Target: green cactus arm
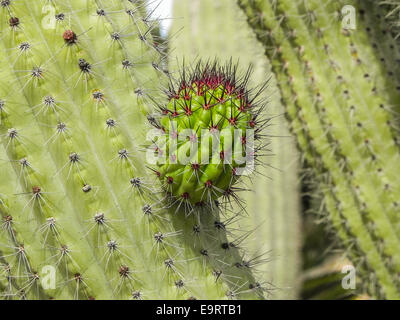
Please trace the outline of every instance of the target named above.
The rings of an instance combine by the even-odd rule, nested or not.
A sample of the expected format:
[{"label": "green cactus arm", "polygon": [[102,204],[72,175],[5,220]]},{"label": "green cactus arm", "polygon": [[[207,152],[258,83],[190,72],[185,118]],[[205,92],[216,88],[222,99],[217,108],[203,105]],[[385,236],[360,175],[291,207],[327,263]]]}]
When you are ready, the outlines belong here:
[{"label": "green cactus arm", "polygon": [[[319,216],[326,211],[330,213],[330,221],[331,225],[340,236],[341,241],[344,246],[350,248],[357,248],[357,244],[354,239],[350,236],[343,217],[342,210],[337,199],[334,191],[329,186],[329,177],[326,176],[326,171],[321,165],[321,161],[315,148],[310,132],[308,123],[304,120],[303,111],[300,105],[312,105],[312,99],[307,93],[307,89],[304,85],[308,80],[303,76],[300,62],[296,60],[297,58],[295,51],[291,47],[289,42],[285,41],[285,35],[279,29],[267,24],[274,20],[274,16],[262,15],[256,15],[252,7],[247,6],[246,11],[248,16],[253,18],[250,20],[258,38],[263,42],[267,40],[264,28],[273,30],[276,41],[276,46],[271,40],[267,44],[267,53],[275,56],[278,52],[282,55],[282,59],[272,59],[271,62],[277,78],[279,87],[282,93],[282,99],[285,106],[291,132],[297,137],[297,143],[302,153],[302,159],[310,166],[314,168],[314,172],[306,171],[304,174],[309,181],[320,181],[312,184],[313,189],[320,190],[322,194],[322,200],[320,208],[316,213]],[[364,259],[360,257],[360,252],[357,250],[346,251],[355,263],[357,262],[357,270],[364,270]],[[264,13],[271,12],[264,10]],[[290,64],[286,61],[293,61]],[[269,52],[271,49],[273,53]],[[327,219],[322,218],[323,221]]]},{"label": "green cactus arm", "polygon": [[[253,190],[245,196],[248,218],[238,220],[238,230],[231,235],[232,239],[245,237],[241,244],[256,256],[260,254],[268,255],[268,263],[258,265],[259,281],[265,280],[271,282],[276,289],[271,294],[271,299],[295,298],[297,293],[300,242],[299,199],[297,171],[297,162],[298,156],[291,143],[283,116],[276,116],[269,127],[269,135],[278,137],[272,138],[269,147],[273,155],[266,157],[267,167],[257,169],[258,173],[245,187]],[[231,59],[240,61],[241,65],[247,65],[252,64],[255,71],[254,77],[263,82],[270,78],[268,61],[263,55],[263,49],[255,40],[245,22],[245,18],[238,9],[236,5],[227,0],[209,1],[195,1],[177,0],[174,4],[174,21],[170,33],[172,37],[170,41],[171,56],[170,60],[171,70],[185,57],[212,59],[216,57],[227,60]],[[266,112],[273,116],[282,114],[282,110],[274,81],[270,80],[264,95],[270,102]],[[290,264],[290,269],[282,267]]]},{"label": "green cactus arm", "polygon": [[[397,149],[395,145],[382,147],[381,139],[386,140],[386,136],[390,141],[390,128],[386,126],[387,116],[386,114],[380,115],[378,111],[374,117],[367,117],[374,110],[376,105],[381,105],[383,101],[380,101],[381,96],[377,97],[377,101],[372,101],[368,105],[360,97],[359,90],[362,89],[368,90],[369,88],[373,89],[373,85],[365,81],[365,84],[360,82],[360,88],[356,88],[350,83],[350,79],[343,76],[346,82],[348,81],[344,87],[346,93],[347,91],[355,94],[350,94],[348,100],[347,97],[341,99],[342,95],[339,95],[342,89],[336,91],[332,91],[338,101],[339,105],[344,105],[345,101],[349,107],[360,106],[362,110],[366,109],[364,113],[357,109],[353,118],[345,113],[347,112],[340,111],[341,113],[334,113],[334,108],[325,108],[326,112],[332,111],[332,119],[336,119],[335,123],[331,122],[333,135],[335,140],[341,143],[340,148],[348,150],[343,150],[343,151],[349,164],[354,171],[355,178],[357,175],[357,171],[361,171],[355,181],[355,185],[358,183],[361,189],[365,188],[365,193],[369,194],[370,206],[378,206],[380,201],[373,202],[371,196],[375,194],[380,190],[384,189],[382,182],[386,180],[386,177],[379,181],[380,185],[374,181],[374,184],[379,186],[379,189],[374,191],[371,186],[368,190],[367,181],[360,179],[371,169],[378,171],[379,167],[370,168],[369,166],[365,166],[367,171],[362,171],[362,163],[361,159],[357,159],[358,152],[351,153],[352,150],[362,150],[362,142],[367,141],[368,145],[365,147],[372,149],[371,153],[383,154],[383,152],[387,151],[387,157],[385,157],[388,167],[384,171],[391,169],[396,155]],[[329,91],[324,89],[318,76],[323,74],[323,69],[319,69],[316,67],[321,65],[322,59],[320,58],[311,56],[311,52],[316,52],[315,48],[313,49],[310,45],[310,56],[307,56],[308,52],[307,45],[304,50],[305,61],[309,60],[310,67],[315,69],[315,79],[318,84],[321,84],[320,92],[323,100],[329,99]],[[332,59],[338,57],[335,62],[343,68],[350,68],[352,60],[350,54],[347,57],[334,52],[337,48],[341,48],[347,44],[348,48],[350,43],[342,42],[327,50],[333,52],[327,57]],[[381,237],[386,233],[386,237],[390,237],[387,231],[391,230],[391,226],[385,223],[384,218],[385,214],[381,216],[374,217],[374,221],[377,223],[377,227],[382,224],[382,230]],[[393,225],[396,226],[395,221],[396,217],[390,209],[392,202],[390,199],[396,199],[396,194],[397,190],[393,190],[393,196],[382,200],[384,200],[381,205],[388,205],[389,209],[389,213],[386,215],[393,215],[394,217]],[[362,121],[368,124],[368,126],[365,130],[365,136],[359,137],[362,139],[358,140],[358,134],[356,126],[362,125]],[[373,130],[377,127],[382,127],[381,131],[376,131],[377,138],[373,139],[368,139],[368,135],[371,135],[371,130]],[[296,11],[290,12],[288,5],[281,9],[290,14],[303,14],[305,13]],[[352,131],[350,131],[347,139],[343,134],[343,128],[346,128],[346,123]],[[305,25],[300,23],[296,24],[288,26],[292,28],[297,27],[297,31],[301,30],[300,27],[305,27]],[[342,125],[338,120],[338,117],[342,114],[342,117],[348,117]],[[355,141],[353,145],[345,146],[343,141],[351,141]],[[334,72],[330,77],[332,82],[338,75]],[[380,126],[373,122],[381,121],[386,125]],[[370,72],[378,77],[379,73],[372,69]],[[354,118],[357,118],[358,115],[360,121],[353,125]],[[365,50],[357,50],[365,54],[365,59],[370,56],[365,53]],[[330,29],[326,33],[326,37],[330,37],[336,34],[330,35]],[[313,59],[317,62],[314,68],[312,63]],[[373,66],[377,64],[372,61],[369,65]],[[394,234],[392,241],[396,242],[396,238]],[[297,44],[300,45],[302,39],[299,39]],[[357,48],[355,42],[352,47]],[[339,37],[339,39],[347,39],[344,37]],[[330,105],[329,100],[325,104]],[[394,254],[395,250],[392,250],[391,254]],[[307,9],[312,11],[312,7]],[[354,160],[353,164],[351,164],[351,160]],[[325,22],[329,21],[326,17]],[[357,71],[360,73],[363,71],[359,70]],[[352,52],[356,55],[356,51]],[[337,128],[337,132],[333,132]],[[318,65],[318,58],[320,62]],[[390,177],[390,172],[388,174]]]},{"label": "green cactus arm", "polygon": [[[358,78],[363,80],[357,82],[358,86],[352,85],[354,81],[347,80],[349,84],[342,90],[347,90],[356,94],[350,94],[350,98],[347,105],[349,109],[353,106],[363,106],[361,112],[359,107],[356,108],[356,115],[354,119],[350,116],[348,122],[351,128],[353,120],[358,119],[357,127],[360,123],[364,123],[367,128],[364,138],[372,141],[373,139],[378,140],[389,141],[388,145],[382,147],[381,143],[376,143],[371,152],[373,157],[375,153],[381,155],[385,162],[385,171],[392,169],[393,161],[397,155],[397,149],[393,139],[390,125],[386,125],[388,122],[388,113],[378,115],[380,112],[375,111],[377,105],[384,105],[392,103],[391,97],[385,93],[391,91],[388,89],[383,92],[383,88],[378,87],[379,83],[379,79],[384,79],[386,75],[381,73],[378,60],[370,57],[375,57],[370,49],[367,37],[360,37],[347,42],[337,44],[327,51],[332,52],[329,57],[344,69],[352,67],[351,60],[351,56],[359,53],[361,61],[365,61],[368,66],[379,66],[375,69],[371,68],[368,71],[376,81],[373,85],[368,80],[368,74],[362,74],[362,71],[358,70],[359,74]],[[376,223],[376,230],[380,227],[377,225],[382,223],[382,231],[380,237],[388,242],[389,235],[386,233],[393,229],[393,236],[392,241],[396,241],[396,232],[398,225],[397,217],[393,208],[393,202],[397,197],[398,190],[394,188],[388,192],[381,192],[387,188],[386,184],[391,173],[384,177],[380,176],[379,182],[374,182],[376,189],[375,193],[380,194],[380,198],[378,200],[383,206],[387,208],[387,213],[384,215],[380,208],[372,209],[370,219]],[[374,84],[376,84],[378,88],[378,94],[375,101],[374,99],[363,99],[366,93],[360,93],[360,89],[369,92],[369,90],[375,94]],[[341,39],[346,40],[346,37],[340,37],[337,33],[329,34],[330,30],[323,35],[321,43],[327,43],[327,38]],[[328,8],[327,13],[323,14],[318,12],[318,16],[325,18],[327,24],[332,15],[328,12],[334,13],[335,7]],[[353,129],[349,136],[355,140],[357,147],[357,130],[353,124]],[[346,47],[346,43],[350,49],[347,57],[337,48]],[[362,188],[367,188],[366,180],[361,182],[354,179],[353,185],[358,184]],[[379,177],[381,163],[374,167],[372,172],[378,173],[375,178]],[[393,246],[392,249],[386,248],[388,256],[395,255],[396,250]],[[389,183],[396,186],[396,179],[392,179]],[[390,268],[392,264],[385,258],[386,265]],[[350,153],[344,151],[346,158],[352,157]],[[374,136],[372,133],[374,125],[381,130],[375,130]],[[309,5],[317,9],[319,4],[315,3]],[[385,224],[383,220],[387,219],[393,225]],[[363,201],[363,196],[357,194],[360,198],[359,202]],[[359,164],[355,162],[354,167],[359,168]],[[374,116],[367,118],[369,114],[374,114]],[[367,203],[366,206],[372,206],[372,203]],[[342,101],[341,106],[346,105]],[[364,156],[368,161],[368,155]],[[354,78],[354,71],[351,78]],[[312,11],[312,7],[307,9]],[[341,111],[345,115],[348,113]],[[395,272],[392,268],[390,272]],[[359,161],[360,165],[363,161]],[[338,52],[334,53],[335,49]],[[323,98],[326,95],[322,94]],[[379,146],[381,148],[378,152]]]},{"label": "green cactus arm", "polygon": [[[2,178],[0,183],[2,227],[0,247],[2,267],[10,267],[9,275],[1,278],[5,298],[108,299],[148,298],[159,299],[209,298],[262,298],[261,288],[249,289],[254,280],[251,269],[237,267],[243,258],[235,247],[227,253],[220,248],[220,243],[226,242],[226,230],[215,230],[214,221],[220,219],[218,210],[205,212],[206,217],[185,217],[185,213],[166,206],[154,185],[156,179],[149,177],[140,148],[148,128],[145,115],[150,111],[150,92],[157,92],[165,73],[158,67],[163,58],[153,44],[150,34],[153,22],[136,19],[143,7],[128,1],[110,3],[103,1],[45,1],[34,2],[14,1],[0,8],[0,20],[2,24],[0,72]],[[42,285],[43,268],[48,265],[56,267],[57,282],[55,290]],[[193,230],[195,224],[199,225],[198,241],[194,241]],[[200,253],[201,248],[207,248],[209,256]],[[6,223],[9,215],[13,223]]]},{"label": "green cactus arm", "polygon": [[[304,8],[301,3],[278,1],[275,8],[267,2],[251,1],[239,1],[248,14],[253,10],[254,16],[248,15],[250,24],[261,30],[270,30],[272,45],[277,44],[282,45],[281,39],[276,38],[276,29],[287,36],[288,50],[281,48],[282,56],[298,50],[297,60],[287,60],[275,54],[276,61],[290,65],[300,62],[306,73],[300,78],[290,78],[309,85],[308,92],[311,104],[301,104],[301,116],[307,124],[310,131],[309,143],[318,151],[324,167],[330,177],[328,181],[334,188],[335,197],[339,202],[332,206],[340,209],[351,236],[356,238],[357,246],[367,258],[368,265],[376,274],[383,292],[389,297],[398,297],[397,281],[395,256],[398,241],[396,233],[397,226],[395,200],[398,190],[395,176],[390,184],[390,193],[383,192],[386,179],[392,176],[389,172],[385,178],[381,178],[379,166],[383,167],[390,172],[398,155],[391,128],[387,124],[390,114],[381,108],[377,109],[376,105],[388,105],[391,98],[384,94],[374,95],[374,88],[368,78],[381,76],[378,68],[371,69],[370,75],[366,77],[359,66],[363,64],[363,59],[357,61],[356,53],[369,52],[369,42],[358,31],[346,38],[341,33],[339,21],[336,27],[325,28],[328,22],[337,21],[335,17],[340,4],[328,3],[322,8],[315,2],[307,2],[310,7]],[[369,160],[371,155],[367,150],[374,139],[373,153],[379,149],[379,165]],[[341,67],[340,73],[336,73],[325,61],[335,62]],[[373,67],[379,64],[369,55],[362,57]],[[360,93],[362,89],[370,95],[368,102]],[[333,46],[324,46],[332,40],[341,42]],[[255,25],[256,17],[261,17],[263,24]],[[307,25],[301,17],[314,18]],[[345,168],[339,165],[341,159],[345,159]],[[268,39],[264,37],[262,41],[269,46]],[[383,138],[388,143],[379,145]],[[349,112],[356,106],[356,112]],[[363,150],[360,155],[355,150]],[[378,246],[376,238],[381,239]],[[346,79],[338,83],[337,79]],[[382,292],[373,292],[379,296]],[[356,83],[353,79],[358,74]],[[337,83],[333,88],[331,83]],[[340,234],[346,234],[344,229]],[[294,97],[287,96],[287,100]],[[366,140],[366,147],[362,147]],[[349,49],[343,52],[344,47]]]}]

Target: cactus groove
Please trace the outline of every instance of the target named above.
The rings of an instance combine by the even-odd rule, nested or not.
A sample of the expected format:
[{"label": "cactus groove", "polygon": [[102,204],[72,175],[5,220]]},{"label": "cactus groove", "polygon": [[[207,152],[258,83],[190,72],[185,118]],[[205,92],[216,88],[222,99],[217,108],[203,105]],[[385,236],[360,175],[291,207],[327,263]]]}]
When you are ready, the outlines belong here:
[{"label": "cactus groove", "polygon": [[[167,72],[161,67],[165,58],[151,36],[157,22],[145,14],[145,7],[141,1],[65,0],[11,0],[0,5],[0,144],[0,210],[2,221],[0,233],[0,297],[7,299],[188,299],[262,298],[264,289],[254,279],[251,266],[237,247],[224,248],[229,230],[229,219],[225,218],[224,204],[206,206],[186,216],[184,211],[169,207],[162,201],[163,193],[156,187],[140,152],[144,134],[150,127],[145,116],[152,111],[150,93],[160,91],[160,79],[167,78]],[[50,277],[52,267],[55,271],[54,286]]]}]

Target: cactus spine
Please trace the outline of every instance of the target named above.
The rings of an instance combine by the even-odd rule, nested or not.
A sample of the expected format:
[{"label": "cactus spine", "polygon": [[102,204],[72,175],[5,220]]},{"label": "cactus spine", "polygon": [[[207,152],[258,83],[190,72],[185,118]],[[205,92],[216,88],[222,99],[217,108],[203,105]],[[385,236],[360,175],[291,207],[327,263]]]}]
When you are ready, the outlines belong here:
[{"label": "cactus spine", "polygon": [[[149,96],[158,90],[160,83],[156,80],[164,77],[163,57],[153,42],[151,32],[156,22],[144,14],[145,8],[141,1],[65,0],[11,1],[0,2],[0,117],[1,150],[0,211],[3,223],[0,232],[0,286],[2,299],[116,299],[261,298],[263,288],[257,285],[238,248],[223,249],[230,226],[223,218],[221,208],[206,208],[202,215],[194,213],[188,217],[174,208],[166,208],[145,167],[140,145],[149,126],[145,116],[151,109]],[[55,285],[43,282],[49,269],[55,268]]]},{"label": "cactus spine", "polygon": [[[273,299],[294,299],[297,295],[300,238],[299,203],[297,164],[298,155],[290,140],[284,117],[279,115],[283,113],[277,88],[272,78],[263,95],[268,101],[267,113],[271,116],[276,115],[268,127],[268,134],[274,138],[265,137],[264,142],[268,139],[271,156],[267,156],[265,161],[269,166],[257,168],[257,173],[244,187],[253,190],[244,194],[248,216],[238,220],[236,230],[231,234],[233,239],[243,239],[240,243],[256,256],[262,255],[270,261],[257,266],[260,277],[270,281],[275,288],[269,296]],[[222,60],[239,60],[241,65],[253,64],[254,76],[250,80],[262,82],[271,77],[270,68],[262,47],[257,41],[245,21],[245,17],[236,4],[228,0],[213,1],[209,0],[175,0],[174,5],[174,20],[169,41],[172,54],[170,58],[172,72],[177,61],[181,61],[183,57],[199,57],[213,59],[216,55]]]},{"label": "cactus spine", "polygon": [[359,273],[363,275],[367,288],[372,295],[379,297],[400,298],[399,221],[399,207],[398,203],[400,188],[399,179],[395,172],[399,170],[399,149],[392,113],[399,100],[398,92],[387,80],[388,71],[380,60],[371,44],[367,26],[359,18],[357,30],[342,29],[340,12],[344,5],[353,5],[356,9],[360,5],[358,1],[327,1],[322,5],[319,1],[262,1],[239,0],[239,4],[245,12],[259,39],[264,45],[278,79],[291,127],[298,139],[298,143],[308,165],[312,167],[320,189],[323,194],[327,214],[331,223],[340,237]]}]

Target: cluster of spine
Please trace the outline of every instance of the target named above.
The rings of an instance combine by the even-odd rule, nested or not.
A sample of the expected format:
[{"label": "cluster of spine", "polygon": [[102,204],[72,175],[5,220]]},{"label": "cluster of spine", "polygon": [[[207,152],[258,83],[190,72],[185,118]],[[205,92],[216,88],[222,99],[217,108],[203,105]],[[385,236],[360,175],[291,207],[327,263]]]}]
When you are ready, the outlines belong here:
[{"label": "cluster of spine", "polygon": [[65,0],[12,0],[0,2],[0,162],[0,211],[2,219],[0,233],[0,294],[2,299],[181,299],[262,298],[264,288],[253,279],[251,261],[244,260],[238,244],[227,241],[231,221],[224,218],[223,206],[212,205],[186,218],[184,212],[166,207],[145,166],[139,143],[148,129],[146,115],[149,110],[149,95],[159,89],[159,79],[167,76],[162,49],[150,36],[157,23],[146,13],[146,8],[141,1]]},{"label": "cluster of spine", "polygon": [[240,180],[238,186],[251,190],[240,194],[248,214],[233,221],[234,227],[229,236],[235,242],[240,242],[249,257],[258,257],[259,281],[270,281],[275,289],[270,292],[270,299],[297,299],[300,262],[300,215],[297,162],[298,154],[287,127],[277,88],[262,46],[256,39],[243,14],[236,4],[230,0],[174,0],[173,17],[183,17],[173,21],[170,33],[173,35],[168,43],[172,52],[179,57],[170,56],[171,72],[180,67],[175,64],[184,58],[191,60],[199,56],[211,60],[217,55],[221,61],[240,61],[241,66],[252,65],[254,70],[250,80],[250,88],[253,82],[263,83],[268,79],[268,85],[260,96],[268,100],[268,105],[263,112],[273,119],[266,125],[268,133],[260,140],[267,146],[269,150],[264,149],[263,165],[257,167],[250,180]]},{"label": "cluster of spine", "polygon": [[[236,67],[231,64],[224,66],[219,66],[217,62],[212,63],[200,63],[189,73],[182,73],[182,77],[175,83],[171,83],[168,92],[168,103],[159,107],[159,113],[153,114],[150,123],[159,131],[163,141],[156,140],[153,147],[158,158],[158,165],[155,171],[164,186],[165,191],[176,201],[184,202],[188,205],[203,206],[223,197],[227,201],[238,199],[234,185],[240,177],[239,169],[244,169],[254,163],[257,153],[262,146],[255,146],[250,139],[260,140],[262,136],[261,131],[268,119],[264,121],[259,117],[265,105],[258,105],[256,99],[260,91],[253,98],[247,87],[250,71],[241,79],[237,76]],[[247,129],[252,131],[253,136],[248,135]]]},{"label": "cluster of spine", "polygon": [[[369,26],[364,14],[372,7],[362,8],[367,5],[361,1],[326,1],[323,5],[318,1],[277,1],[239,0],[240,5],[270,58],[279,83],[292,131],[297,136],[298,146],[302,151],[306,162],[311,167],[315,184],[323,194],[323,206],[331,225],[356,268],[359,281],[362,276],[362,283],[358,283],[358,290],[366,289],[375,297],[400,298],[400,259],[398,253],[400,249],[400,235],[399,205],[400,187],[398,175],[400,154],[394,117],[399,98],[398,89],[390,79],[397,77],[385,63],[381,50],[392,50],[393,54],[398,50],[389,43],[394,40],[387,36],[389,42],[380,45],[383,41],[375,44],[378,25]],[[357,30],[342,29],[342,9],[346,4],[356,7]]]}]

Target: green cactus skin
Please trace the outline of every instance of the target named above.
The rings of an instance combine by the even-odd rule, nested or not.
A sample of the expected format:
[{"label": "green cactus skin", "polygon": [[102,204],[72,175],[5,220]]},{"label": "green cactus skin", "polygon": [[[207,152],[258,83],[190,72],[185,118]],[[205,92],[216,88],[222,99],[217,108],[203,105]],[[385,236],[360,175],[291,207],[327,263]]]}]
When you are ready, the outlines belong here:
[{"label": "green cactus skin", "polygon": [[[223,207],[202,208],[189,216],[175,208],[166,208],[143,159],[140,145],[148,128],[146,114],[151,111],[149,94],[157,92],[165,73],[162,67],[164,58],[152,41],[151,31],[155,22],[149,17],[143,18],[144,4],[135,1],[72,0],[48,1],[11,0],[9,4],[0,6],[0,136],[1,140],[0,157],[0,211],[2,219],[0,233],[0,294],[3,299],[222,299],[230,298],[254,299],[263,297],[263,288],[255,282],[250,264],[243,259],[243,253],[234,246],[224,249],[230,226],[223,216]],[[56,285],[53,289],[43,282],[48,274],[47,267],[55,267]]]},{"label": "green cactus skin", "polygon": [[299,147],[304,153],[304,158],[314,171],[314,176],[324,197],[324,205],[330,221],[343,243],[359,275],[363,277],[363,284],[374,297],[400,298],[399,257],[399,208],[398,204],[400,185],[396,173],[399,169],[399,153],[391,107],[397,104],[398,95],[387,84],[386,76],[388,72],[374,53],[366,27],[361,19],[357,30],[342,30],[340,12],[344,5],[358,6],[358,1],[327,1],[322,7],[320,1],[258,1],[238,0],[259,39],[265,45],[267,55],[271,58],[281,89],[292,131],[297,134]]},{"label": "green cactus skin", "polygon": [[301,231],[297,161],[299,156],[287,128],[278,91],[262,46],[257,41],[246,21],[244,15],[235,3],[229,0],[175,0],[172,28],[170,33],[173,35],[169,41],[172,54],[170,58],[171,72],[178,67],[176,63],[183,59],[200,57],[211,60],[218,55],[221,61],[239,60],[241,65],[253,65],[254,73],[249,82],[256,80],[260,83],[270,78],[269,83],[262,96],[268,101],[267,114],[274,117],[268,127],[268,137],[263,138],[272,154],[262,161],[268,165],[258,167],[250,181],[245,181],[243,187],[252,191],[244,193],[241,197],[246,203],[247,216],[239,218],[231,234],[232,242],[240,242],[252,256],[269,263],[259,263],[257,267],[259,281],[267,281],[273,284],[269,299],[296,299],[299,288],[299,282]]}]

